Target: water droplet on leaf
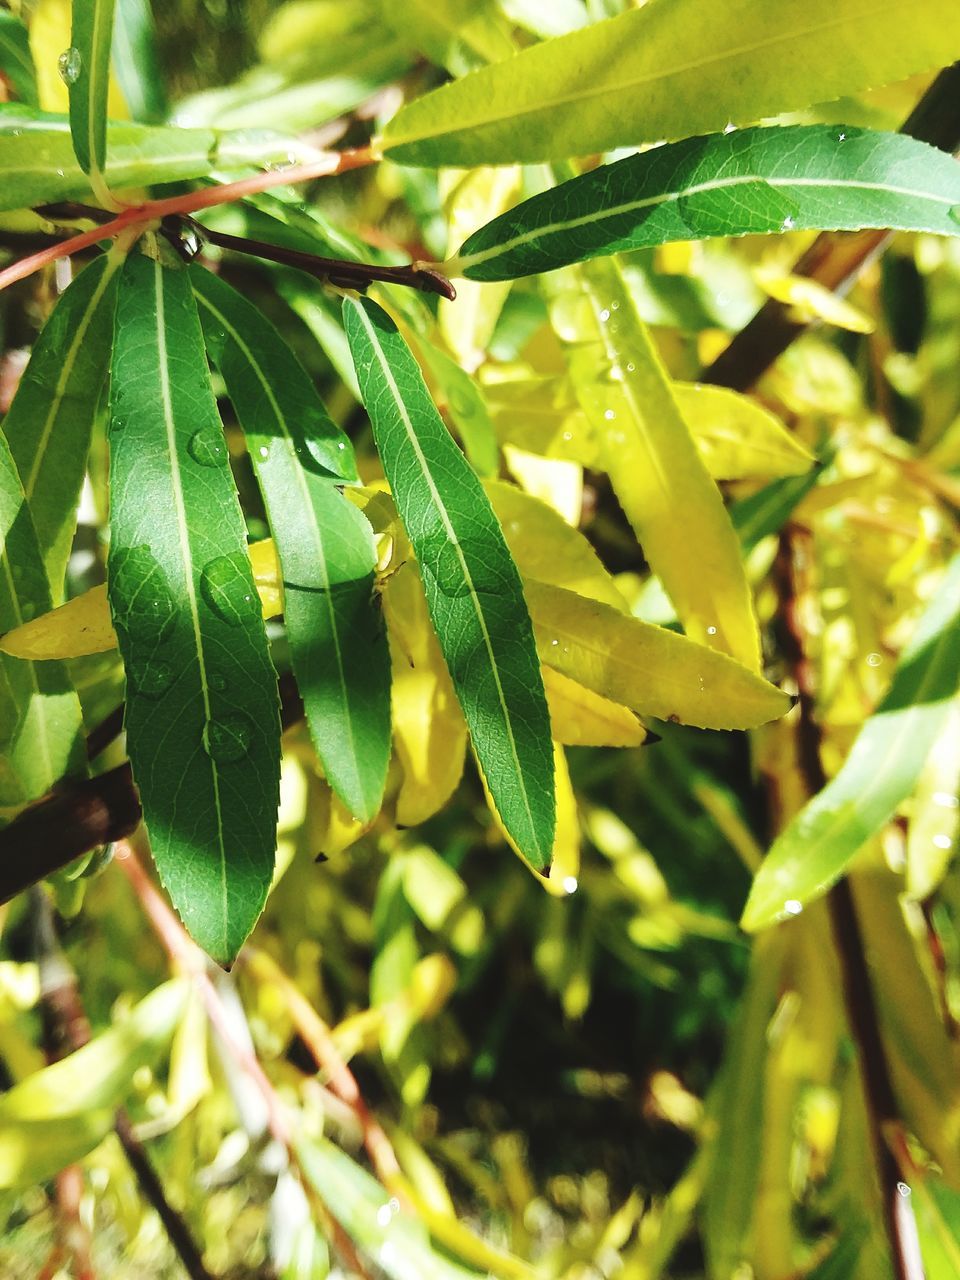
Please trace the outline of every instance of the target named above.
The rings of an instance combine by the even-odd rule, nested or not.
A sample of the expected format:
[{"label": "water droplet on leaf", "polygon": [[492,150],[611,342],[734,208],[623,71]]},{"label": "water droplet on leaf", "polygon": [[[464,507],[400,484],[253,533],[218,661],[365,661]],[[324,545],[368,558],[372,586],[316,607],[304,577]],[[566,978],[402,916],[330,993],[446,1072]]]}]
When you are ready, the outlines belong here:
[{"label": "water droplet on leaf", "polygon": [[111,602],[118,627],[127,633],[134,644],[155,644],[165,639],[173,628],[176,614],[176,605],[165,575],[149,546],[143,543],[137,546],[112,552],[108,562],[108,572]]},{"label": "water droplet on leaf", "polygon": [[59,75],[65,84],[70,86],[76,83],[82,71],[82,56],[79,49],[75,47],[70,47],[59,55],[58,64]]},{"label": "water droplet on leaf", "polygon": [[256,597],[256,593],[251,580],[252,571],[247,556],[240,550],[211,560],[202,571],[200,583],[202,595],[214,613],[230,625],[240,625],[253,614]]},{"label": "water droplet on leaf", "polygon": [[867,665],[875,668],[880,666],[882,662],[882,655],[876,652],[872,652],[867,655],[866,660]]},{"label": "water droplet on leaf", "polygon": [[224,692],[227,687],[227,679],[220,673],[208,673],[207,682],[210,688],[214,691],[220,693]]},{"label": "water droplet on leaf", "polygon": [[788,916],[795,916],[800,914],[803,908],[801,901],[794,899],[789,899],[784,903],[783,912]]},{"label": "water droplet on leaf", "polygon": [[233,713],[208,722],[203,732],[203,746],[209,756],[218,763],[227,764],[239,761],[248,753],[253,737],[253,729],[250,719],[241,713]]},{"label": "water droplet on leaf", "polygon": [[173,679],[173,667],[167,662],[158,658],[154,658],[134,670],[133,683],[137,692],[145,697],[152,698],[160,697],[169,687]]},{"label": "water droplet on leaf", "polygon": [[187,449],[192,458],[201,465],[208,466],[216,466],[226,458],[226,448],[225,441],[220,431],[212,427],[199,429],[189,439]]}]

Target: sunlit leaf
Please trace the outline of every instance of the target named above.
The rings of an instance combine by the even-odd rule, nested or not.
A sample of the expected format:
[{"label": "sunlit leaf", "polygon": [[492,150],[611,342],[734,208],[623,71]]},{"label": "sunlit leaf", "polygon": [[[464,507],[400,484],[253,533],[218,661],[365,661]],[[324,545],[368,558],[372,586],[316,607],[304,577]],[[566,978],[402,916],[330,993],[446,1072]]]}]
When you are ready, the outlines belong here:
[{"label": "sunlit leaf", "polygon": [[766,0],[736,0],[705,8],[700,0],[672,0],[670,4],[654,3],[531,47],[505,62],[479,70],[407,104],[387,125],[381,144],[390,156],[405,164],[496,164],[557,159],[718,130],[827,100],[948,63],[960,55],[960,13],[936,0],[797,0],[773,6]]},{"label": "sunlit leaf", "polygon": [[554,829],[553,775],[547,707],[520,579],[495,517],[472,470],[447,433],[427,393],[417,364],[388,316],[372,302],[347,298],[344,304],[345,322],[365,403],[393,496],[421,567],[430,614],[487,781],[508,829],[530,861],[541,867],[548,856]]},{"label": "sunlit leaf", "polygon": [[126,724],[128,748],[158,870],[193,937],[217,960],[230,963],[263,907],[273,872],[279,757],[279,722],[276,686],[245,542],[244,529],[225,450],[198,448],[219,438],[221,428],[210,386],[195,300],[187,272],[137,254],[129,259],[121,275],[111,380],[109,597],[127,677]]},{"label": "sunlit leaf", "polygon": [[[235,290],[204,269],[195,266],[190,272],[208,350],[221,373],[246,436],[283,572],[284,612],[292,662],[314,743],[329,782],[360,821],[370,820],[380,807],[390,749],[389,657],[373,593],[376,553],[368,520],[336,488],[334,481],[357,478],[350,441],[333,424],[306,373],[275,328]],[[218,431],[208,447],[225,455],[225,442]],[[194,456],[206,448],[194,438]]]},{"label": "sunlit leaf", "polygon": [[37,340],[3,425],[11,451],[19,470],[43,554],[54,602],[62,600],[64,576],[76,523],[76,513],[93,428],[109,366],[118,273],[124,259],[119,251],[103,256],[84,269],[59,300]]},{"label": "sunlit leaf", "polygon": [[609,606],[563,589],[526,580],[524,589],[534,624],[541,661],[598,693],[643,715],[709,728],[726,729],[754,727],[784,714],[791,704],[787,696],[733,659],[685,637],[618,612]]},{"label": "sunlit leaf", "polygon": [[673,382],[672,390],[683,417],[692,435],[701,459],[712,478],[729,480],[757,476],[772,478],[806,474],[815,462],[813,455],[787,430],[776,416],[751,398],[723,388],[707,385]]},{"label": "sunlit leaf", "polygon": [[564,745],[589,746],[632,747],[641,745],[647,737],[645,728],[628,708],[603,697],[554,669],[546,666],[543,671],[544,681],[551,721],[551,732],[555,741]]},{"label": "sunlit leaf", "polygon": [[755,931],[798,912],[808,902],[826,892],[843,873],[866,840],[878,833],[913,789],[927,755],[947,715],[960,682],[960,556],[952,562],[900,659],[888,693],[861,729],[839,773],[809,803],[776,840],[755,879],[742,919],[743,928]]}]

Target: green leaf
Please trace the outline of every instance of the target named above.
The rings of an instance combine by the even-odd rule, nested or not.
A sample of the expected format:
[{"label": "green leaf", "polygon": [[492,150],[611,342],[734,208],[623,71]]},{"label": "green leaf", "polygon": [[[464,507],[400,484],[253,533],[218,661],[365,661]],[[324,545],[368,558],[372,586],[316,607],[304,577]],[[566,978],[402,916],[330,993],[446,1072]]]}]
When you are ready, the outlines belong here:
[{"label": "green leaf", "polygon": [[[113,190],[208,176],[212,169],[227,172],[271,162],[287,162],[292,143],[273,134],[253,131],[222,133],[209,129],[187,129],[111,123],[107,130],[108,158],[104,176]],[[44,203],[90,197],[91,183],[74,156],[67,117],[10,106],[0,111],[0,211],[25,208]]]},{"label": "green leaf", "polygon": [[157,52],[155,24],[148,0],[116,0],[113,40],[113,61],[119,83],[133,120],[154,123],[162,121],[167,113],[167,101]]},{"label": "green leaf", "polygon": [[622,613],[607,605],[561,588],[526,580],[524,588],[543,662],[607,698],[627,706],[639,714],[716,730],[752,728],[783,715],[791,706],[788,697],[732,658],[677,634]]},{"label": "green leaf", "polygon": [[759,669],[760,646],[750,590],[741,559],[740,548],[718,488],[710,476],[675,399],[668,374],[636,309],[618,263],[596,261],[580,269],[603,342],[598,360],[590,347],[574,355],[573,374],[584,407],[598,435],[601,463],[655,573],[659,576],[688,634],[734,656],[753,669]]},{"label": "green leaf", "polygon": [[36,107],[38,103],[36,77],[26,28],[18,18],[6,10],[0,10],[0,72],[11,84],[19,100],[27,105]]},{"label": "green leaf", "polygon": [[[0,739],[6,739],[0,771],[0,806],[14,806],[42,795],[65,774],[82,772],[85,763],[81,707],[65,666],[59,662],[33,662],[0,655],[5,715]],[[15,464],[5,438],[0,431],[0,632],[6,632],[51,608],[49,587],[37,536]]]},{"label": "green leaf", "polygon": [[94,192],[99,196],[106,194],[102,179],[106,155],[107,129],[107,102],[114,17],[114,0],[72,0],[72,16],[71,47],[60,56],[60,74],[69,87],[70,127],[74,151],[82,170],[89,175]]},{"label": "green leaf", "polygon": [[[357,478],[351,443],[329,418],[307,374],[274,327],[238,293],[200,266],[189,269],[209,353],[220,371],[245,434],[282,568],[285,617],[292,661],[316,749],[330,784],[357,819],[369,822],[380,808],[390,750],[390,666],[385,634],[374,601],[375,548],[372,529],[362,513],[337,490],[333,481]],[[226,448],[218,432],[215,447]]]},{"label": "green leaf", "polygon": [[405,164],[462,166],[550,160],[722,130],[728,122],[741,125],[898,79],[951,62],[960,55],[960,9],[937,0],[794,0],[774,5],[767,0],[730,0],[722,5],[703,6],[702,0],[657,0],[640,9],[532,47],[505,61],[479,70],[406,105],[390,120],[380,144],[389,157]]},{"label": "green leaf", "polygon": [[839,773],[811,800],[774,842],[754,881],[742,920],[742,927],[753,932],[796,913],[807,903],[826,892],[844,873],[862,845],[881,830],[913,788],[960,684],[960,555],[952,561],[934,597],[917,626],[914,637],[902,653],[888,693],[862,727]]},{"label": "green leaf", "polygon": [[368,299],[345,299],[345,323],[364,400],[387,478],[421,568],[429,611],[486,780],[508,831],[527,858],[540,869],[549,861],[555,823],[553,759],[548,712],[529,619],[518,572],[477,477],[448,434],[427,393],[418,365],[389,317]]},{"label": "green leaf", "polygon": [[118,273],[125,257],[118,251],[99,258],[82,271],[60,298],[37,340],[3,425],[32,513],[55,605],[62,601],[64,578],[76,522],[76,511],[87,462],[91,434],[109,367]]},{"label": "green leaf", "polygon": [[101,1034],[83,1047],[17,1083],[0,1098],[0,1188],[29,1187],[48,1180],[61,1169],[88,1154],[113,1128],[117,1110],[133,1090],[133,1077],[139,1068],[154,1066],[169,1043],[184,1011],[190,983],[178,978],[159,987],[139,1003],[125,1020]]},{"label": "green leaf", "polygon": [[158,870],[191,935],[220,963],[230,963],[262,909],[273,874],[279,767],[279,722],[276,686],[226,450],[210,447],[222,431],[209,381],[196,305],[187,273],[137,254],[129,259],[120,277],[111,383],[109,597],[127,676],[126,722],[128,747]]},{"label": "green leaf", "polygon": [[472,234],[443,271],[477,280],[499,281],[544,272],[592,257],[679,241],[805,229],[851,230],[869,227],[927,231],[960,236],[960,171],[952,156],[906,136],[845,127],[818,125],[751,129],[688,139],[605,165],[529,199]]}]

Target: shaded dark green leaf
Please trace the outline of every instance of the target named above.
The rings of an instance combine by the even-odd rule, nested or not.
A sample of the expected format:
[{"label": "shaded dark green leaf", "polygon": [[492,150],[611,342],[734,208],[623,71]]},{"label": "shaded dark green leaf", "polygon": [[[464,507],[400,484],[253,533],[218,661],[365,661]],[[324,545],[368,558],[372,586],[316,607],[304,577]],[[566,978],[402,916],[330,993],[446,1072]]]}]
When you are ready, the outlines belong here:
[{"label": "shaded dark green leaf", "polygon": [[74,151],[82,170],[90,175],[94,191],[100,195],[100,180],[105,164],[107,130],[107,101],[110,71],[110,53],[113,33],[114,0],[74,0],[72,7],[71,47],[60,56],[60,74],[69,87],[70,125]]},{"label": "shaded dark green leaf", "polygon": [[20,101],[31,106],[38,106],[38,101],[35,71],[31,54],[27,30],[21,21],[7,10],[0,10],[0,72],[10,83]]},{"label": "shaded dark green leaf", "polygon": [[167,101],[157,54],[155,24],[148,0],[116,0],[113,40],[113,64],[132,118],[138,122],[159,123],[167,115]]}]

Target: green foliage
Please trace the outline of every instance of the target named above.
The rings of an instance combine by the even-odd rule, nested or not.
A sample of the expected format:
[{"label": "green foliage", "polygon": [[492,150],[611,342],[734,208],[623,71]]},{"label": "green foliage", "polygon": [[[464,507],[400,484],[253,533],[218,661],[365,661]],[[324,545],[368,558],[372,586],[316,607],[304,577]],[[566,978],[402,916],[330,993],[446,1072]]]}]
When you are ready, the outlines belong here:
[{"label": "green foliage", "polygon": [[[930,1280],[957,1270],[960,1175],[958,585],[960,258],[957,77],[960,13],[936,0],[729,0],[481,0],[249,0],[233,6],[118,0],[36,0],[0,10],[0,887],[14,901],[0,909],[0,1269],[5,1274],[200,1274],[182,1235],[196,1236],[211,1274],[585,1280],[590,1275],[872,1279],[892,1273],[889,1245],[916,1230]],[[130,1124],[184,1221],[170,1245],[142,1207]],[[79,1218],[70,1208],[70,1163],[86,1182]]]}]

